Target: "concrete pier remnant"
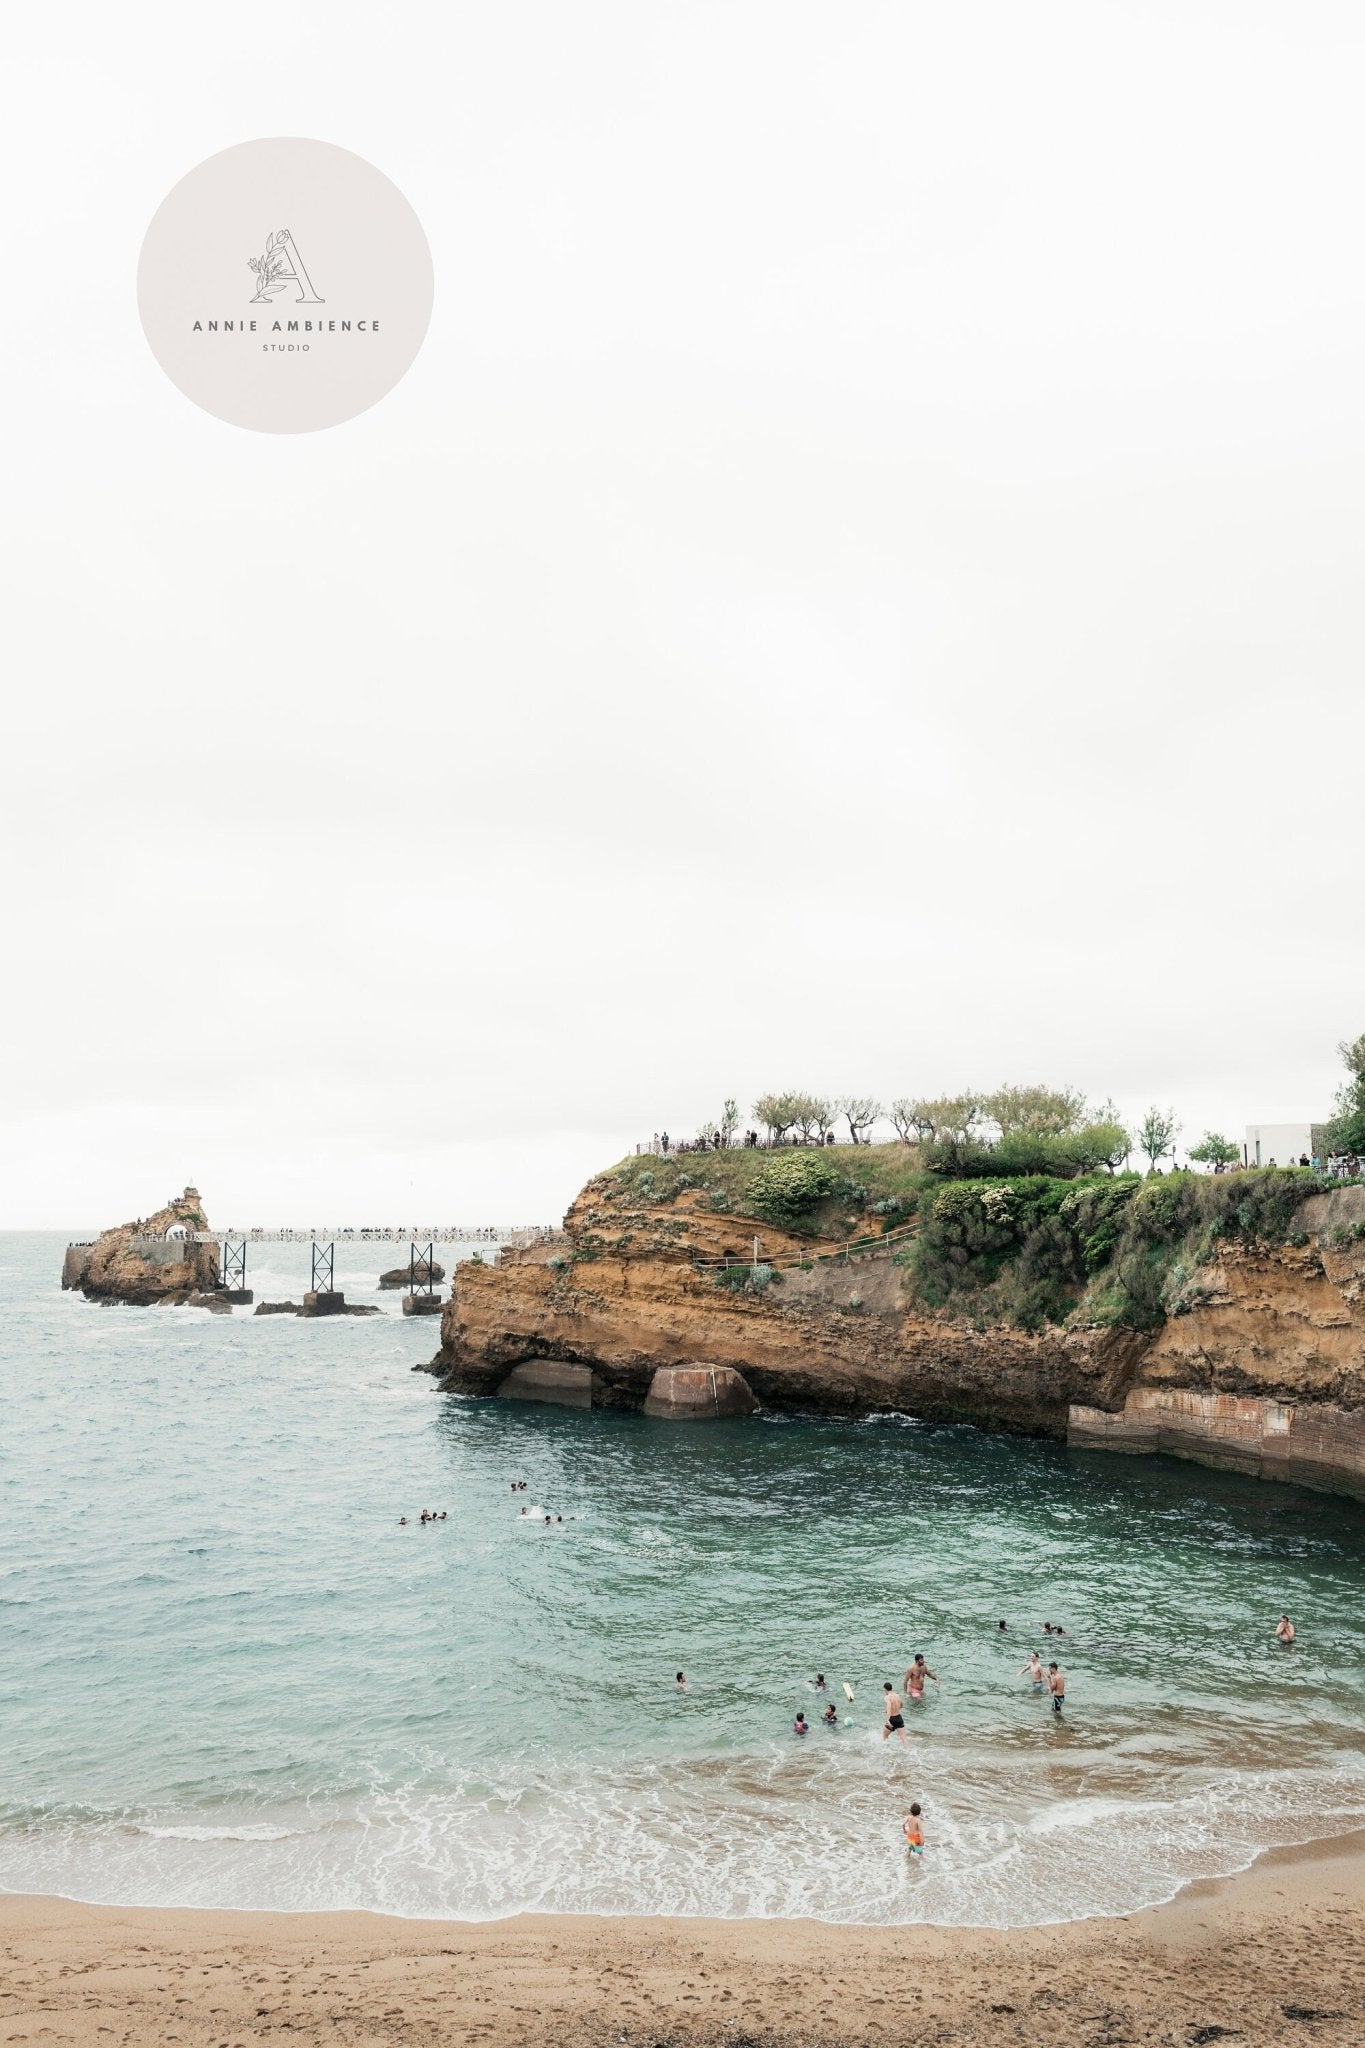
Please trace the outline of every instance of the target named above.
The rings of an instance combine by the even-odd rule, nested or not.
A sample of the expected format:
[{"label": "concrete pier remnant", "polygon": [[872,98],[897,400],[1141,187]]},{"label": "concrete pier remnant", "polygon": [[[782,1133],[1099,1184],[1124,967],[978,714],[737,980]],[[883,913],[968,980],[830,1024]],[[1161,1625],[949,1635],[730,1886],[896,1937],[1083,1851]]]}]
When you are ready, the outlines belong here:
[{"label": "concrete pier remnant", "polygon": [[434,1292],[404,1294],[401,1301],[401,1312],[405,1316],[440,1314],[443,1306],[442,1298]]},{"label": "concrete pier remnant", "polygon": [[743,1375],[734,1367],[699,1364],[675,1367],[660,1367],[655,1371],[644,1405],[645,1414],[659,1418],[692,1421],[741,1417],[753,1413],[759,1405]]},{"label": "concrete pier remnant", "polygon": [[578,1408],[592,1408],[597,1387],[596,1377],[591,1367],[551,1359],[533,1358],[514,1366],[497,1388],[498,1398],[541,1402]]},{"label": "concrete pier remnant", "polygon": [[336,1290],[308,1290],[303,1295],[300,1314],[307,1316],[321,1316],[344,1313],[346,1306],[343,1292]]}]

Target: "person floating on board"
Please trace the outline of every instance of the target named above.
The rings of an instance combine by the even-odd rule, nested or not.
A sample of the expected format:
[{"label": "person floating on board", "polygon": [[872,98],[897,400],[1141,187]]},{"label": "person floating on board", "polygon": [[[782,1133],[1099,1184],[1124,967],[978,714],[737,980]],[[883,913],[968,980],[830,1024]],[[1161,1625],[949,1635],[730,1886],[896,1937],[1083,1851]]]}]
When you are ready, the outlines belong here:
[{"label": "person floating on board", "polygon": [[912,1856],[921,1856],[924,1850],[924,1837],[921,1818],[921,1805],[916,1801],[911,1807],[903,1822],[902,1826],[908,1853]]},{"label": "person floating on board", "polygon": [[1053,1711],[1058,1715],[1062,1714],[1065,1701],[1066,1682],[1065,1675],[1056,1662],[1052,1660],[1048,1667],[1048,1688],[1051,1695]]}]

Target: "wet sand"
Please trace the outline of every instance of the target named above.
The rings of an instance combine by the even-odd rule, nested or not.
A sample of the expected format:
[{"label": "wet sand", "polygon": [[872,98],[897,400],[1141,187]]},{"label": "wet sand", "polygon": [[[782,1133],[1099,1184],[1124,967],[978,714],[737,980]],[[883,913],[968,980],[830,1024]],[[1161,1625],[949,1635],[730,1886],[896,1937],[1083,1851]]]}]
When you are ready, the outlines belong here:
[{"label": "wet sand", "polygon": [[1066,2048],[1100,2048],[1150,2041],[1198,2047],[1221,2038],[1329,2047],[1365,2041],[1365,1833],[1328,1844],[1270,1854],[1243,1876],[1190,1886],[1171,1904],[1121,1918],[1010,1932],[908,1928],[839,1928],[812,1922],[526,1916],[488,1924],[397,1920],[362,1914],[296,1915],[100,1908],[16,1895],[0,1896],[0,2042],[237,2047],[238,2043],[519,2045],[610,2045],[819,2043],[819,2048],[887,2041],[1011,2043],[1042,2038]]}]

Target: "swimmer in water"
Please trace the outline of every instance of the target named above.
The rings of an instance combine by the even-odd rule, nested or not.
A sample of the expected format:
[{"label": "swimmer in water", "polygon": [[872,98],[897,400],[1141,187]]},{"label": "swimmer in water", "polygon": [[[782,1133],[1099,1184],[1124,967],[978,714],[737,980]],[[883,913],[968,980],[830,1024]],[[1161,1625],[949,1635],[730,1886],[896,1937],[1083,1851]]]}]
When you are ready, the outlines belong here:
[{"label": "swimmer in water", "polygon": [[889,1682],[884,1682],[884,1705],[887,1719],[882,1731],[883,1740],[887,1740],[893,1733],[897,1734],[903,1745],[908,1743],[903,1716],[903,1701]]},{"label": "swimmer in water", "polygon": [[1029,1661],[1021,1668],[1018,1675],[1029,1675],[1033,1691],[1040,1694],[1043,1690],[1046,1682],[1046,1676],[1039,1656],[1036,1650],[1030,1653]]},{"label": "swimmer in water", "polygon": [[1052,1699],[1053,1712],[1058,1715],[1062,1714],[1065,1701],[1066,1679],[1057,1663],[1054,1661],[1049,1664],[1047,1682]]},{"label": "swimmer in water", "polygon": [[1274,1632],[1276,1639],[1282,1644],[1287,1645],[1292,1644],[1296,1637],[1296,1630],[1288,1615],[1283,1614]]},{"label": "swimmer in water", "polygon": [[823,1673],[817,1673],[813,1683],[813,1688],[818,1691],[822,1691],[826,1689],[826,1680]]},{"label": "swimmer in water", "polygon": [[798,1736],[805,1736],[809,1731],[809,1727],[802,1712],[798,1712],[793,1725],[794,1731]]},{"label": "swimmer in water", "polygon": [[923,1703],[925,1680],[931,1678],[937,1687],[941,1686],[937,1676],[927,1665],[922,1653],[916,1653],[912,1663],[905,1673],[904,1683],[912,1702]]},{"label": "swimmer in water", "polygon": [[680,1670],[677,1672],[675,1682],[677,1690],[681,1691],[686,1689],[687,1683],[684,1672]]},{"label": "swimmer in water", "polygon": [[924,1839],[921,1818],[921,1805],[915,1801],[903,1822],[903,1834],[906,1841],[908,1853],[913,1856],[923,1855]]},{"label": "swimmer in water", "polygon": [[407,1518],[405,1515],[399,1517],[399,1526],[407,1526]]},{"label": "swimmer in water", "polygon": [[838,1725],[839,1717],[837,1709],[832,1701],[826,1705],[822,1718],[824,1725],[833,1727]]}]

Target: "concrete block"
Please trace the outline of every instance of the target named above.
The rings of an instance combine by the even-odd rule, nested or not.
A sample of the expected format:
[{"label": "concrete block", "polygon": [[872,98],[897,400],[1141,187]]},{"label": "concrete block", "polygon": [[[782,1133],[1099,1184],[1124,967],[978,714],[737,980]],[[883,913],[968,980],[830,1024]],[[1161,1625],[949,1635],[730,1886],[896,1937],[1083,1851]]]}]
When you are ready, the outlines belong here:
[{"label": "concrete block", "polygon": [[344,1292],[339,1291],[317,1291],[309,1290],[304,1293],[300,1313],[309,1316],[320,1316],[345,1313],[345,1304]]},{"label": "concrete block", "polygon": [[403,1316],[440,1315],[443,1304],[441,1298],[435,1294],[420,1293],[416,1294],[409,1293],[402,1296],[401,1309]]},{"label": "concrete block", "polygon": [[742,1374],[728,1366],[691,1365],[659,1368],[655,1372],[644,1405],[645,1414],[663,1419],[709,1420],[743,1416],[753,1413],[759,1405]]}]

